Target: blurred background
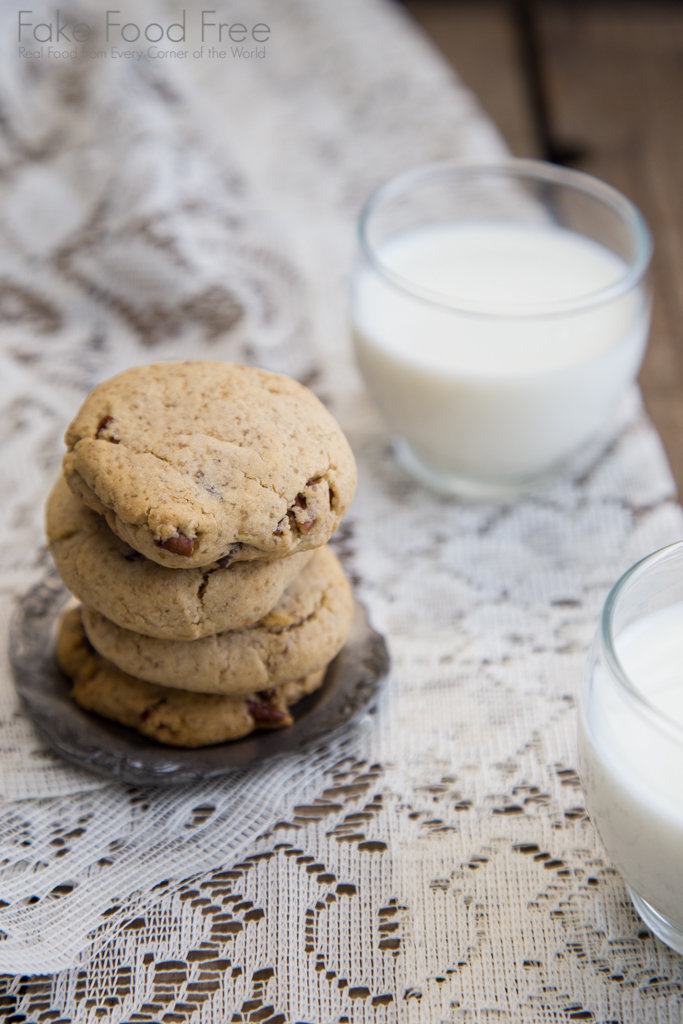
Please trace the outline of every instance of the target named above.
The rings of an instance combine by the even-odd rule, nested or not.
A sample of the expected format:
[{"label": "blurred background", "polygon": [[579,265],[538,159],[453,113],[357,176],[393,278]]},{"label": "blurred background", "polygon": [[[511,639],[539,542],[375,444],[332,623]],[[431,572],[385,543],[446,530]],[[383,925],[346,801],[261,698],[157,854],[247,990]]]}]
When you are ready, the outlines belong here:
[{"label": "blurred background", "polygon": [[641,208],[653,232],[655,244],[653,267],[655,294],[652,334],[640,378],[645,403],[665,445],[679,491],[683,495],[683,171],[683,3],[672,0],[402,0],[403,5],[451,63],[497,125],[514,155],[552,160],[591,173],[617,187]]},{"label": "blurred background", "polygon": [[[105,7],[96,0],[47,0],[20,15],[22,0],[0,2],[0,321],[3,331],[0,376],[34,403],[37,376],[46,386],[43,405],[31,420],[33,431],[57,438],[73,407],[97,380],[143,359],[217,355],[292,373],[324,393],[323,369],[331,367],[331,347],[345,359],[348,276],[355,252],[353,225],[361,204],[380,182],[418,162],[444,157],[477,158],[499,153],[499,139],[437,60],[405,28],[403,19],[434,44],[477,98],[515,155],[548,159],[586,171],[616,186],[640,207],[653,231],[655,303],[651,341],[640,378],[647,409],[662,438],[681,494],[683,490],[683,139],[683,0],[344,0],[222,0],[220,16],[271,26],[263,60],[194,58],[202,10],[181,0],[153,0],[123,5],[115,19],[167,24],[187,17],[189,59],[103,59]],[[18,58],[16,21],[56,23],[58,3],[62,20],[94,25],[87,59]],[[324,367],[316,357],[317,340],[325,338]],[[17,488],[24,476],[23,459],[17,459]],[[60,388],[73,392],[57,410]]]}]

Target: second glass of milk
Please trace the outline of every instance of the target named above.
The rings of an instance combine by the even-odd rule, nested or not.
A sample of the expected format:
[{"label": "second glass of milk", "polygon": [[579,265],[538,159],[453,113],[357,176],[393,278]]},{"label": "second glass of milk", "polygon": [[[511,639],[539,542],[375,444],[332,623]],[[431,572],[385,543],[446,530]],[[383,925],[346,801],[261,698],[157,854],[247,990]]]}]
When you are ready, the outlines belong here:
[{"label": "second glass of milk", "polygon": [[450,162],[425,166],[388,182],[368,201],[359,221],[361,260],[353,283],[352,318],[357,358],[370,391],[393,432],[396,455],[405,468],[425,484],[443,492],[483,498],[504,496],[529,489],[561,468],[570,456],[606,424],[628,385],[635,379],[645,350],[651,308],[645,277],[651,254],[650,234],[640,212],[619,192],[590,176],[538,161],[510,160],[476,166]]},{"label": "second glass of milk", "polygon": [[608,596],[589,663],[581,705],[579,735],[580,773],[589,813],[610,856],[627,883],[635,908],[653,932],[676,951],[683,954],[683,543],[677,543],[642,560],[620,579]]}]

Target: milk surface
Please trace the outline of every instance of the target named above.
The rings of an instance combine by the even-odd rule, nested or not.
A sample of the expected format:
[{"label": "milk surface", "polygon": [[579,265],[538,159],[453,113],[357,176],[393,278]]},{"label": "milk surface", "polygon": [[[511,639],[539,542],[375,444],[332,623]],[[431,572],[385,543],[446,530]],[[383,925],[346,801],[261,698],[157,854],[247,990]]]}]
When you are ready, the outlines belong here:
[{"label": "milk surface", "polygon": [[[373,395],[393,430],[408,441],[415,454],[437,472],[487,481],[512,481],[539,476],[563,460],[609,418],[627,383],[635,376],[644,350],[648,324],[647,302],[640,287],[607,304],[571,313],[542,315],[550,303],[578,301],[622,279],[627,265],[605,247],[569,230],[544,224],[464,222],[422,228],[391,239],[377,250],[377,260],[396,278],[392,283],[366,263],[357,274],[353,296],[354,337],[359,362]],[[396,285],[397,278],[419,293],[419,298]]]},{"label": "milk surface", "polygon": [[[680,726],[683,748],[683,602],[679,602],[644,617],[627,628],[614,642],[618,659],[627,675],[635,684],[642,696],[658,710]],[[681,807],[683,810],[683,786],[681,792]]]},{"label": "milk surface", "polygon": [[628,698],[602,667],[597,667],[594,691],[582,710],[580,733],[581,771],[589,812],[612,859],[635,891],[660,912],[683,928],[683,603],[678,603],[646,616],[630,626],[614,640],[617,656],[626,674],[643,698],[668,720],[663,722],[656,713],[649,714]]}]

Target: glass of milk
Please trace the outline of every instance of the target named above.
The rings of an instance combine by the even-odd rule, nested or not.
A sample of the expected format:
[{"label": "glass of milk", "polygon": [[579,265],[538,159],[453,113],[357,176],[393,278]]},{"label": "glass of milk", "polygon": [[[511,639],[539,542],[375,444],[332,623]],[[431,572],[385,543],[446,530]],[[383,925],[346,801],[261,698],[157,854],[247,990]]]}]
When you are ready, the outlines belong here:
[{"label": "glass of milk", "polygon": [[636,910],[651,930],[676,951],[683,954],[683,541],[661,550],[638,563],[619,580],[607,598],[589,662],[581,705],[579,734],[580,772],[589,812],[609,855],[626,880]]},{"label": "glass of milk", "polygon": [[361,257],[352,288],[352,323],[357,358],[368,387],[392,431],[397,458],[415,478],[442,492],[478,498],[497,498],[527,490],[554,473],[609,420],[628,385],[636,378],[646,344],[651,309],[645,276],[652,252],[649,231],[639,211],[618,191],[586,174],[538,161],[512,160],[473,166],[450,161],[425,166],[389,181],[370,198],[359,219]]}]

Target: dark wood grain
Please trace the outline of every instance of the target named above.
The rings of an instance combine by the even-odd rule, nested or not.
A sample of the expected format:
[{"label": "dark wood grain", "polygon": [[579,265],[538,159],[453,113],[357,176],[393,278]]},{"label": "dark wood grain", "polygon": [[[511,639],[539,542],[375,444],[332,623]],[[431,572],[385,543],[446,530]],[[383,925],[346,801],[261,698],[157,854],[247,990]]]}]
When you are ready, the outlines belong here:
[{"label": "dark wood grain", "polygon": [[461,80],[476,94],[482,107],[497,125],[511,150],[516,155],[541,156],[523,74],[516,29],[506,0],[406,0],[405,5],[412,15],[452,64]]},{"label": "dark wood grain", "polygon": [[[641,208],[652,229],[655,242],[653,273],[655,296],[652,333],[640,380],[646,407],[663,440],[679,491],[683,495],[683,4],[665,0],[541,0],[526,5],[534,16],[540,69],[553,145],[581,154],[572,164],[615,185]],[[447,57],[499,127],[515,155],[539,156],[548,142],[538,136],[513,0],[405,0],[406,7]]]},{"label": "dark wood grain", "polygon": [[653,327],[640,380],[646,406],[663,440],[681,495],[683,490],[683,6],[668,2],[595,2],[589,3],[545,3],[537,7],[549,102],[555,130],[560,138],[578,142],[586,154],[577,166],[615,185],[640,207],[652,229],[655,242],[653,273],[655,292]]}]

